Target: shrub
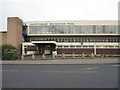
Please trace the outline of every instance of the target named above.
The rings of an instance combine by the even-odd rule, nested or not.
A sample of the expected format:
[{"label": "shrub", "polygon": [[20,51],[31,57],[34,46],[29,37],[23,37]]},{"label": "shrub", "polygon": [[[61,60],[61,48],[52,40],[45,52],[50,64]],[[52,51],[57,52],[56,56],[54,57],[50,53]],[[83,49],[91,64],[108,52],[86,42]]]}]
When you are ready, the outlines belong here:
[{"label": "shrub", "polygon": [[18,50],[14,47],[10,45],[2,45],[2,60],[15,60],[20,58],[20,51]]}]

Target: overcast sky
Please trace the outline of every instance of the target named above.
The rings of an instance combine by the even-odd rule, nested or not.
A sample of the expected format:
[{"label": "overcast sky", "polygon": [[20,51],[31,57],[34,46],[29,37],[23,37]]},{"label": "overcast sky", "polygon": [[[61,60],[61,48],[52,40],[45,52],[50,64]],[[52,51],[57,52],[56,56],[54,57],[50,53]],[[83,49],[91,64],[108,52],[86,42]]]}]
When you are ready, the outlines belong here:
[{"label": "overcast sky", "polygon": [[7,17],[20,17],[24,22],[31,21],[40,21],[57,20],[117,20],[118,18],[118,4],[119,0],[0,0],[0,30],[6,30],[7,28],[6,24],[7,20]]}]

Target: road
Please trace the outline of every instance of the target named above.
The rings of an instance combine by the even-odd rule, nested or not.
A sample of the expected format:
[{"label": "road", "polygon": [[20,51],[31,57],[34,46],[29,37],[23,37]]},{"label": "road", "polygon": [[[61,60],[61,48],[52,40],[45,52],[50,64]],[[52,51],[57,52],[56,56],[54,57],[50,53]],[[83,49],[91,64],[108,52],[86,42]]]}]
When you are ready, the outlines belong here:
[{"label": "road", "polygon": [[3,88],[118,88],[118,65],[3,65],[2,68],[3,80],[2,82]]}]

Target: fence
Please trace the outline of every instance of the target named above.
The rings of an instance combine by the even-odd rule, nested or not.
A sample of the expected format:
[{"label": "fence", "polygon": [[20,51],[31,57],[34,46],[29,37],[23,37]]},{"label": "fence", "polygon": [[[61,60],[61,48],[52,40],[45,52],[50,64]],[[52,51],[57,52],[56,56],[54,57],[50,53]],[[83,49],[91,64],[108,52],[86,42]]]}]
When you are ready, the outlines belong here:
[{"label": "fence", "polygon": [[118,54],[98,54],[94,55],[93,53],[89,54],[83,54],[85,53],[79,54],[72,53],[74,54],[67,54],[64,53],[55,55],[54,54],[52,55],[44,55],[46,54],[41,55],[37,54],[39,55],[30,54],[32,55],[22,55],[21,58],[23,60],[28,60],[26,59],[31,60],[39,60],[37,59],[41,60],[52,59],[79,59],[90,58],[94,58],[92,59],[97,58],[107,58],[120,57],[120,55]]}]

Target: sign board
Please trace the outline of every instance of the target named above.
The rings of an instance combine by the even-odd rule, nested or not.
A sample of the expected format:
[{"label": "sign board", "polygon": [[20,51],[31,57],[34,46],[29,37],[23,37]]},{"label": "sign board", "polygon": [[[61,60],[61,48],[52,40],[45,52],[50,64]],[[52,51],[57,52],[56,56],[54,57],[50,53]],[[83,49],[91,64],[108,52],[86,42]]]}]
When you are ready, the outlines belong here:
[{"label": "sign board", "polygon": [[30,26],[39,25],[74,25],[74,23],[67,22],[69,23],[31,23]]}]

